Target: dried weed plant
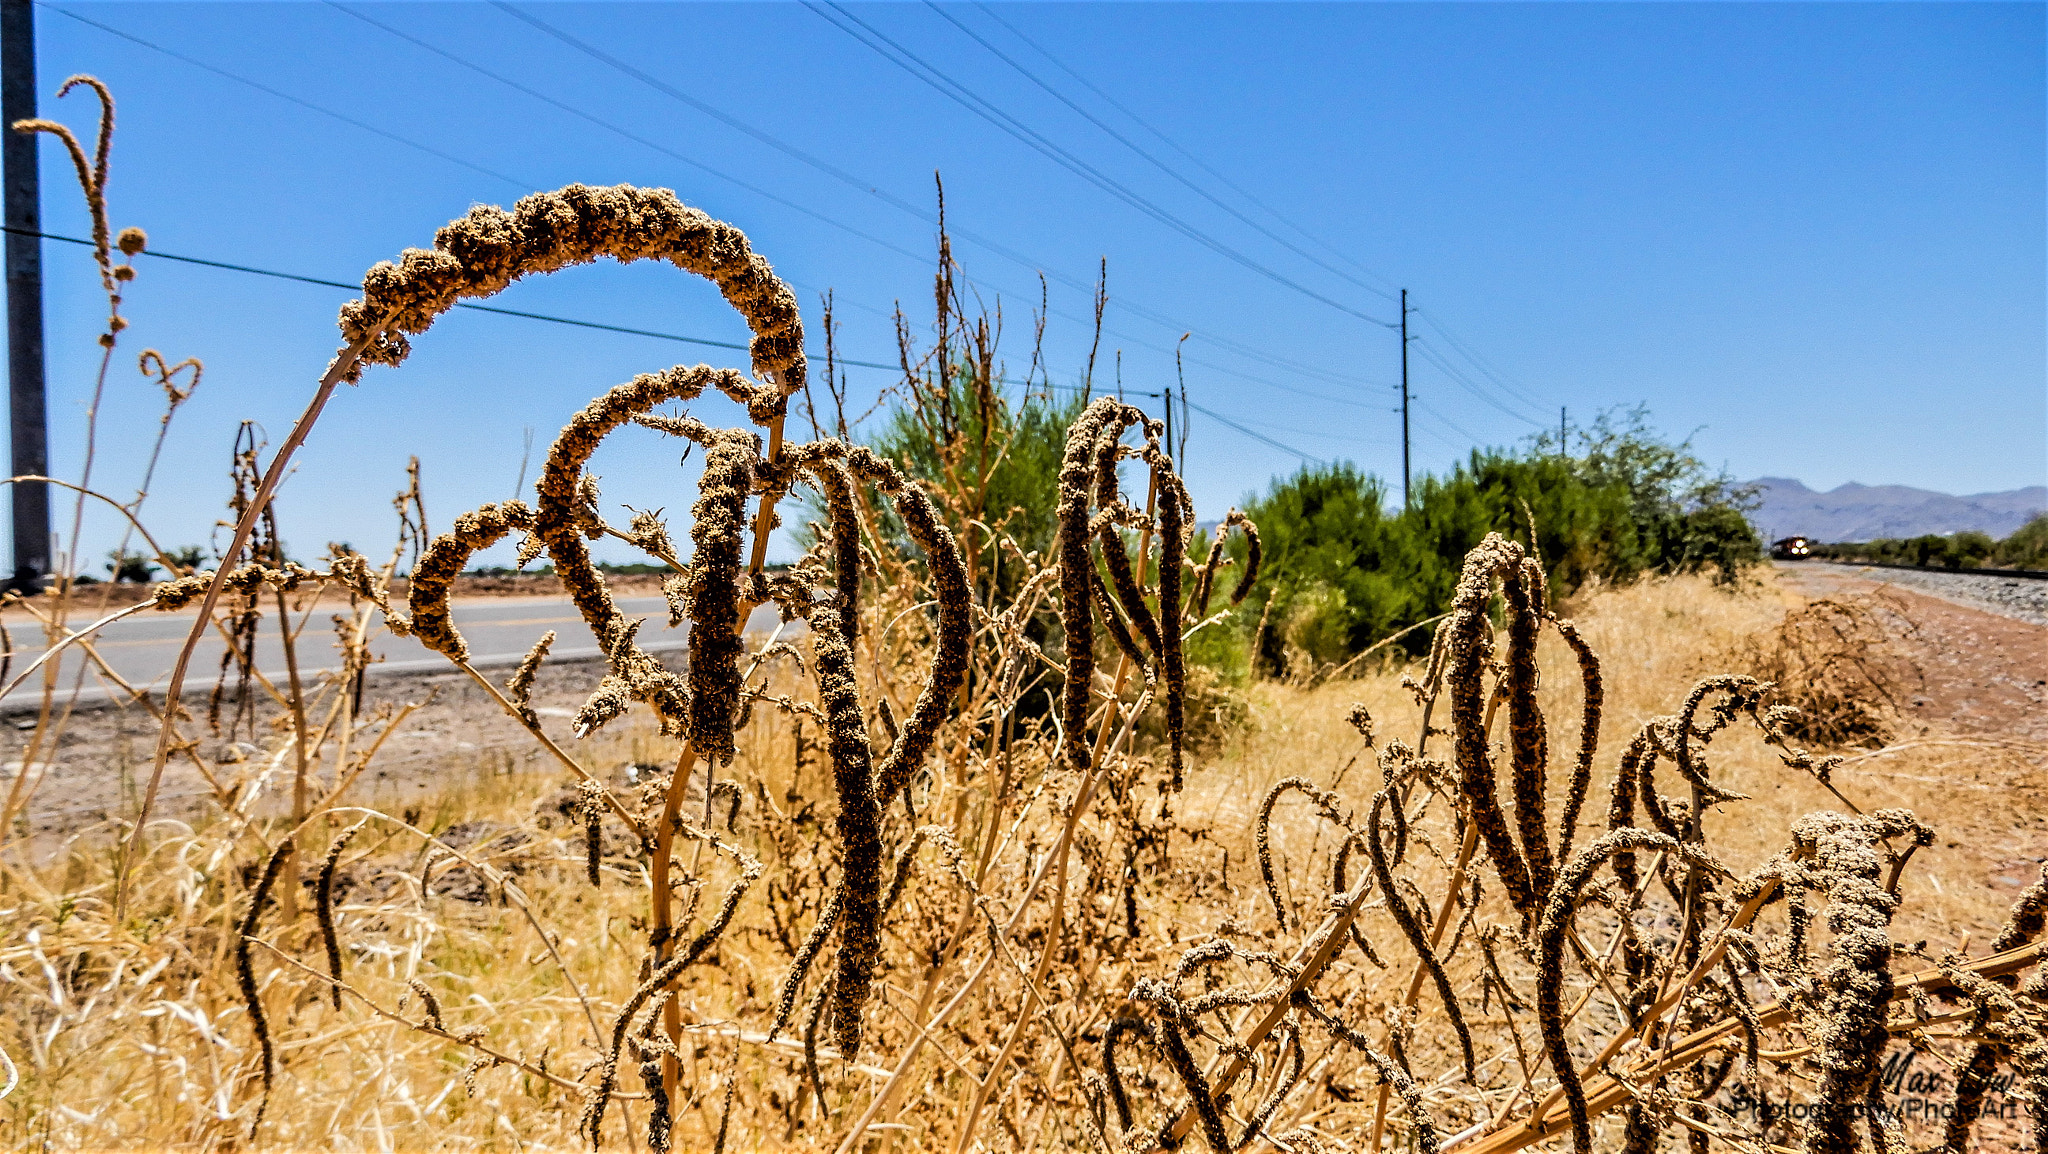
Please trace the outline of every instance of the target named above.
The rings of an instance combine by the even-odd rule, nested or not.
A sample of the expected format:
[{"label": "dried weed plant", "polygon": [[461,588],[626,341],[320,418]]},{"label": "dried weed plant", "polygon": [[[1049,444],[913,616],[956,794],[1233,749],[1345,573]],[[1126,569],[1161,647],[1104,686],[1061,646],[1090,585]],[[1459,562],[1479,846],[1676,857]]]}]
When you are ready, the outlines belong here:
[{"label": "dried weed plant", "polygon": [[[1906,1133],[1885,1074],[1897,1054],[1932,1054],[1958,1071],[1941,1144],[1961,1151],[1984,1113],[2048,1100],[2040,950],[2048,879],[2025,892],[1986,952],[1900,941],[1915,856],[1939,835],[1909,810],[1858,798],[1864,764],[1803,749],[1816,723],[1769,680],[1649,664],[1702,646],[1642,646],[1617,677],[1606,622],[1563,619],[1537,557],[1498,535],[1472,551],[1425,665],[1257,693],[1315,743],[1269,748],[1255,726],[1211,755],[1188,746],[1186,639],[1204,627],[1221,553],[1189,558],[1195,512],[1160,424],[1119,398],[1094,398],[1066,433],[1050,552],[1018,546],[986,499],[990,464],[1009,448],[999,422],[956,420],[930,381],[963,365],[977,405],[999,405],[998,323],[968,314],[942,239],[936,350],[917,357],[904,328],[905,398],[939,435],[945,468],[927,480],[842,436],[790,441],[785,410],[808,380],[795,299],[741,234],[656,189],[572,187],[472,213],[368,276],[341,318],[344,344],[299,425],[274,454],[242,446],[232,539],[212,572],[177,571],[138,609],[194,609],[246,675],[243,762],[214,761],[146,691],[128,697],[162,722],[150,783],[126,825],[39,851],[14,836],[2,864],[8,1067],[22,1070],[3,1123],[16,1146],[644,1145],[650,1148],[1175,1149],[1510,1151],[1557,1141],[1592,1148],[1898,1150]],[[285,463],[339,382],[396,364],[454,301],[605,256],[664,260],[712,280],[753,328],[753,373],[684,365],[625,382],[575,413],[550,448],[533,496],[468,511],[428,538],[416,472],[399,503],[409,529],[382,564],[337,548],[319,570],[283,561],[266,518]],[[381,627],[438,652],[576,788],[552,811],[498,785],[444,789],[438,817],[363,804],[350,794],[406,711],[365,706],[369,635]],[[477,668],[450,611],[450,588],[475,552],[516,536],[522,562],[545,556],[604,655],[605,675],[559,733],[533,702],[556,635],[542,635],[502,687]],[[686,535],[646,511],[614,526],[586,469],[601,441],[635,427],[687,439],[706,457]],[[689,625],[689,664],[676,672],[645,646],[589,552],[599,537],[627,542],[667,568],[668,627]],[[275,686],[250,656],[264,619],[296,640],[320,591],[338,599],[339,670]],[[785,570],[764,564],[780,502],[805,486],[823,511],[812,548]],[[216,816],[195,826],[152,815],[164,764],[174,757],[203,775]],[[713,390],[740,406],[745,423],[719,428],[690,413]],[[1802,816],[1750,800],[1767,785],[1825,799]],[[1234,512],[1222,523],[1254,542],[1232,603],[1256,582],[1256,527]],[[612,767],[624,749],[661,752],[628,783]],[[51,634],[109,676],[86,630]],[[1848,629],[1824,607],[1781,628]],[[417,553],[402,604],[391,591],[410,543]],[[765,639],[744,627],[765,606],[781,624]],[[48,672],[42,725],[64,712]],[[262,796],[290,764],[292,798]],[[80,161],[90,199],[106,173]]]}]

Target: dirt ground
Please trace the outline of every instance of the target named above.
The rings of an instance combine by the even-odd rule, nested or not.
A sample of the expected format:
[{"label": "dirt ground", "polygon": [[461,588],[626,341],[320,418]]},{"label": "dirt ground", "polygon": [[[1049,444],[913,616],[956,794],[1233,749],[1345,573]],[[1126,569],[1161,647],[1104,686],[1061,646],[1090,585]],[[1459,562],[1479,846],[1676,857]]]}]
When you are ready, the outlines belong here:
[{"label": "dirt ground", "polygon": [[1901,704],[1909,720],[1923,728],[2048,744],[2048,628],[1934,597],[1882,581],[1804,570],[1780,571],[1788,588],[1812,597],[1879,591],[1903,604],[1897,640],[1921,676]]}]

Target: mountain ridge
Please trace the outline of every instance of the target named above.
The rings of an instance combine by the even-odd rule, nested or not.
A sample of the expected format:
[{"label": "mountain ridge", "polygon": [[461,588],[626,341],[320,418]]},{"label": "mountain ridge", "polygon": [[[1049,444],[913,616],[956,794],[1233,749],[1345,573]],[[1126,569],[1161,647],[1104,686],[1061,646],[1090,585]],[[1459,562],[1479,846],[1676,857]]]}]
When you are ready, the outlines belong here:
[{"label": "mountain ridge", "polygon": [[2048,486],[2031,486],[2003,491],[1956,495],[1901,485],[1867,485],[1850,481],[1831,490],[1815,491],[1793,477],[1763,477],[1752,480],[1762,502],[1750,517],[1768,540],[1799,534],[1823,542],[1851,542],[1978,530],[1999,539],[2011,534],[2033,516],[2048,509]]}]

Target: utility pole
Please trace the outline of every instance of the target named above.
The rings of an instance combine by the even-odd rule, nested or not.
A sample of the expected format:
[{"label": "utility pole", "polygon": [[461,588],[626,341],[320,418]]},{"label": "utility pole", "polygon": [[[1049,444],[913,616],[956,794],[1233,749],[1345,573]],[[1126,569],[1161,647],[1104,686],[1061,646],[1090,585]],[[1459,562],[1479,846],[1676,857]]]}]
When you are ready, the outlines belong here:
[{"label": "utility pole", "polygon": [[1561,458],[1567,457],[1567,410],[1565,406],[1560,406],[1560,425],[1559,454]]},{"label": "utility pole", "polygon": [[1404,510],[1408,507],[1410,496],[1411,474],[1410,457],[1409,390],[1408,320],[1407,291],[1404,287],[1400,293],[1401,381],[1402,445],[1403,463],[1403,488]]},{"label": "utility pole", "polygon": [[[6,306],[8,315],[8,367],[12,475],[48,475],[42,266],[41,262],[38,134],[14,132],[15,121],[36,118],[36,64],[32,0],[0,0],[0,138],[0,180],[4,180]],[[39,592],[49,569],[51,532],[48,486],[39,482],[12,484],[13,589],[24,593]]]}]

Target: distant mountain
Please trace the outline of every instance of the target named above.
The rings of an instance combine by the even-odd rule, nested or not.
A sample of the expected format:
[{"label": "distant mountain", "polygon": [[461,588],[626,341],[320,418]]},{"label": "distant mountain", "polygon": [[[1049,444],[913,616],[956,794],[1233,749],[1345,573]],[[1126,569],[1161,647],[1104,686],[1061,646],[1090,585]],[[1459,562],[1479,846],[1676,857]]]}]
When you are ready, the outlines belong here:
[{"label": "distant mountain", "polygon": [[1751,517],[1768,541],[1799,534],[1823,542],[1852,542],[1977,530],[1998,538],[2006,537],[2048,506],[2048,487],[2032,486],[2016,490],[1958,496],[1898,485],[1868,486],[1851,482],[1826,492],[1815,492],[1796,479],[1766,477],[1750,483],[1759,489],[1763,504]]}]

